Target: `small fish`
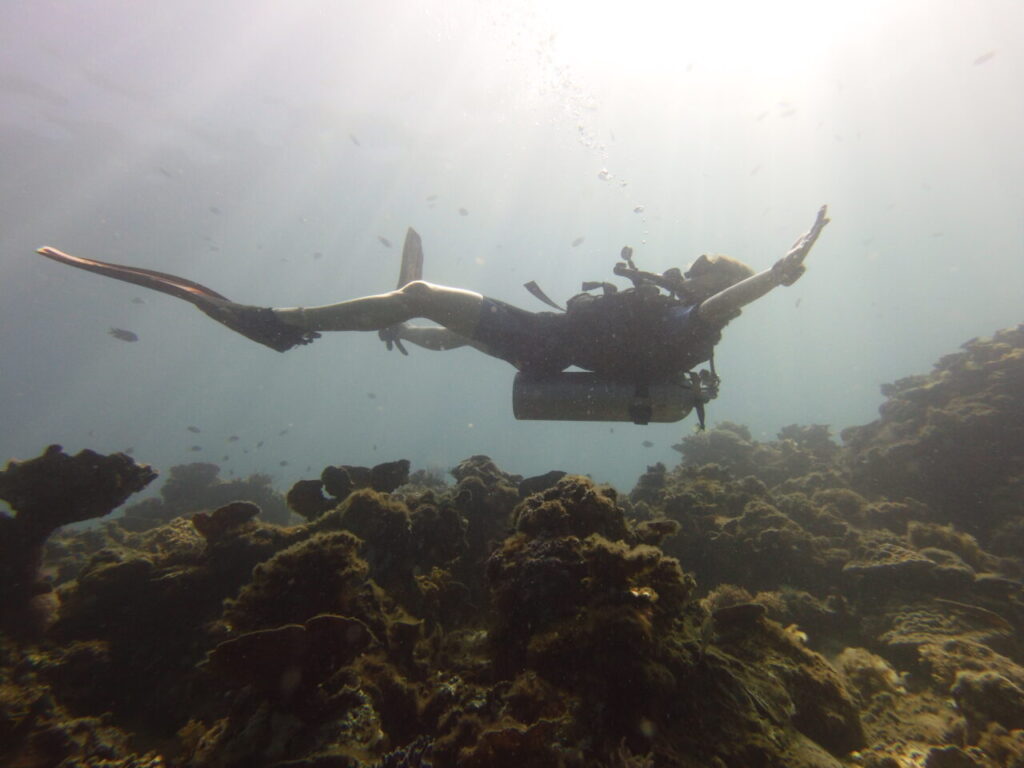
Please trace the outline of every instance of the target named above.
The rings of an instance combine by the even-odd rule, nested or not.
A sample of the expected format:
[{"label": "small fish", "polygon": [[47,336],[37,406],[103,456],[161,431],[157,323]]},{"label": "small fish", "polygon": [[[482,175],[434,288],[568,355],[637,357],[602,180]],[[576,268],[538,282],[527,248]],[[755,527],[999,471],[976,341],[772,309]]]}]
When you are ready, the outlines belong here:
[{"label": "small fish", "polygon": [[197,445],[193,445],[190,449],[190,451],[196,452],[202,450],[202,446]]},{"label": "small fish", "polygon": [[378,239],[381,244],[388,248],[392,248],[392,244],[390,240],[383,236],[378,235]]},{"label": "small fish", "polygon": [[585,241],[585,237],[581,236],[574,239],[571,244],[571,247],[577,247],[581,245]]},{"label": "small fish", "polygon": [[127,447],[121,452],[127,455],[132,455],[134,452],[134,447]]},{"label": "small fish", "polygon": [[108,332],[113,337],[126,342],[135,342],[139,340],[138,335],[131,331],[119,328],[110,328]]},{"label": "small fish", "polygon": [[188,431],[195,433],[199,433],[201,432],[200,428],[199,428],[195,426],[189,426],[187,427]]},{"label": "small fish", "polygon": [[985,63],[991,60],[995,55],[997,51],[993,50],[985,53],[979,56],[973,60],[973,65],[977,66]]},{"label": "small fish", "polygon": [[639,206],[634,207],[633,212],[638,214],[643,213],[645,209],[643,205],[637,205]]},{"label": "small fish", "polygon": [[433,202],[437,200],[439,195],[433,194],[426,196],[426,201],[429,202]]},{"label": "small fish", "polygon": [[314,252],[313,257],[315,259],[321,259],[323,256],[322,252]]},{"label": "small fish", "polygon": [[646,448],[650,448],[654,446],[654,443],[648,440],[644,440],[641,444],[642,446]]},{"label": "small fish", "polygon": [[282,436],[288,433],[290,429],[286,428],[285,428],[280,431],[279,430],[278,436]]},{"label": "small fish", "polygon": [[232,435],[228,437],[228,442],[235,442],[239,440],[240,438],[236,435]]},{"label": "small fish", "polygon": [[375,393],[371,392],[368,392],[367,395],[369,399],[376,399],[376,397]]},{"label": "small fish", "polygon": [[458,211],[459,215],[464,216],[468,216],[469,214],[468,210],[464,208],[459,208]]},{"label": "small fish", "polygon": [[220,215],[222,211],[219,207],[215,206],[210,206],[208,209],[210,213],[216,215]]},{"label": "small fish", "polygon": [[257,442],[256,448],[260,448],[263,446],[264,442],[263,440]]},{"label": "small fish", "polygon": [[228,461],[230,457],[228,456],[230,455],[225,455],[222,457],[222,461]]},{"label": "small fish", "polygon": [[279,462],[279,466],[285,467],[283,466],[288,466],[288,462],[287,460],[283,460]]},{"label": "small fish", "polygon": [[143,304],[145,303],[143,299],[139,297],[134,297],[133,296],[132,303],[137,304]]},{"label": "small fish", "polygon": [[359,147],[362,145],[361,144],[358,138],[352,133],[350,133],[349,136],[350,139],[355,146]]}]

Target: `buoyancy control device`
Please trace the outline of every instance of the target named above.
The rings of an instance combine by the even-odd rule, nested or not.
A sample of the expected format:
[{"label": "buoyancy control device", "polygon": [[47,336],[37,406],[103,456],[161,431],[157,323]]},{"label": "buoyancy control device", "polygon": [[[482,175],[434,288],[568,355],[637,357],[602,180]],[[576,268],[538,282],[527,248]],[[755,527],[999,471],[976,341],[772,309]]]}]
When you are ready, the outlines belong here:
[{"label": "buoyancy control device", "polygon": [[[642,425],[654,422],[678,422],[696,410],[702,430],[705,422],[704,405],[717,395],[719,381],[712,357],[709,370],[681,374],[669,380],[636,382],[628,379],[615,379],[588,371],[565,371],[543,375],[523,372],[517,373],[513,385],[513,414],[518,420],[617,421]],[[676,268],[659,275],[638,270],[632,259],[632,248],[622,248],[622,261],[615,266],[614,274],[632,280],[635,289],[664,290],[676,299],[683,291],[683,275]],[[545,294],[535,281],[524,285],[532,295],[555,309],[565,311]],[[601,288],[606,294],[617,292],[616,286],[604,282],[584,282],[583,291]]]}]

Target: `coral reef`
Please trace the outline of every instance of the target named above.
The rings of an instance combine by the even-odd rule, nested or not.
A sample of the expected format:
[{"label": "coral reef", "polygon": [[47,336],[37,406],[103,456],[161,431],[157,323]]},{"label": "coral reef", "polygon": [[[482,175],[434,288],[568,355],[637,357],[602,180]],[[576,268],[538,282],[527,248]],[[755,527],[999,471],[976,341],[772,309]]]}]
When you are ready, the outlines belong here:
[{"label": "coral reef", "polygon": [[319,480],[302,480],[297,482],[287,494],[287,504],[296,513],[308,520],[313,520],[342,502],[352,493],[360,489],[371,489],[379,492],[390,493],[409,481],[410,461],[402,459],[369,467],[342,465],[325,467]]},{"label": "coral reef", "polygon": [[[796,768],[989,768],[1024,765],[1024,537],[1021,427],[1024,332],[1018,327],[941,360],[933,373],[893,384],[878,422],[845,432],[840,446],[824,425],[786,426],[773,441],[755,441],[745,427],[727,423],[679,441],[680,464],[650,466],[629,494],[559,470],[528,478],[502,471],[488,456],[471,456],[453,469],[454,485],[401,461],[371,467],[333,466],[291,488],[287,503],[307,521],[291,528],[266,522],[261,501],[225,491],[211,464],[178,469],[144,522],[53,534],[61,524],[107,512],[153,476],[124,457],[65,456],[57,449],[0,473],[0,495],[11,500],[18,516],[0,519],[4,624],[0,633],[0,763],[15,765],[181,766],[186,768],[469,766]],[[51,576],[50,621],[25,634],[17,619],[48,586],[39,573]]]},{"label": "coral reef", "polygon": [[964,344],[960,351],[941,358],[930,374],[906,377],[882,389],[888,399],[880,409],[881,418],[865,426],[845,429],[842,436],[847,448],[845,459],[853,486],[898,500],[908,495],[927,504],[939,514],[941,522],[950,522],[980,538],[983,543],[995,542],[1001,527],[1017,528],[1020,524],[1020,510],[1024,502],[1024,399],[1020,396],[1024,379],[1024,325],[998,332],[992,339],[974,339]]},{"label": "coral reef", "polygon": [[213,463],[196,462],[171,467],[168,478],[160,490],[160,498],[150,498],[128,506],[118,523],[129,531],[144,531],[170,521],[176,517],[204,510],[212,510],[235,501],[245,501],[255,504],[259,509],[259,515],[264,521],[284,525],[290,520],[284,499],[271,488],[271,479],[268,475],[254,474],[247,478],[225,481],[218,478],[220,468]]},{"label": "coral reef", "polygon": [[87,450],[68,457],[59,445],[50,445],[40,457],[25,461],[11,461],[0,475],[0,498],[8,502],[16,514],[12,517],[0,515],[0,630],[17,635],[34,635],[47,621],[47,611],[40,598],[51,591],[51,585],[40,577],[39,571],[45,544],[50,535],[61,526],[105,516],[119,506],[131,495],[147,486],[157,475],[150,467],[136,464],[128,455],[119,453],[106,456]]}]

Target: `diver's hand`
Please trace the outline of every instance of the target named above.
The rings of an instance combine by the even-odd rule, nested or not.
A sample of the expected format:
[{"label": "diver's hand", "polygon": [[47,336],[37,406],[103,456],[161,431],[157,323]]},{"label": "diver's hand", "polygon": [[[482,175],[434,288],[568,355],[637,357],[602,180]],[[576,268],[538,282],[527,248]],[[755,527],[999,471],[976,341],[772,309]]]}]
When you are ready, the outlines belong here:
[{"label": "diver's hand", "polygon": [[823,205],[819,210],[811,229],[800,237],[785,256],[774,264],[771,270],[780,285],[791,286],[806,270],[803,263],[824,227],[831,221],[827,216],[827,206]]},{"label": "diver's hand", "polygon": [[408,356],[408,352],[401,343],[401,333],[405,326],[401,323],[386,327],[378,331],[379,338],[385,342],[388,351],[392,351],[393,348],[397,348],[401,354]]}]

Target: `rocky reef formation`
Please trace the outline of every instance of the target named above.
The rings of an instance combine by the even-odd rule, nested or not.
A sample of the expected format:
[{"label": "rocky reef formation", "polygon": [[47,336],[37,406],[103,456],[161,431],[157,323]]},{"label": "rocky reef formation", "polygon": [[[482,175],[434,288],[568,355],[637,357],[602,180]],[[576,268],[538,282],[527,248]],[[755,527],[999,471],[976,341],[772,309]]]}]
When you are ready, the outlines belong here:
[{"label": "rocky reef formation", "polygon": [[40,457],[26,461],[11,461],[0,475],[0,496],[16,512],[13,517],[0,515],[0,630],[18,636],[32,636],[45,625],[48,617],[43,597],[51,592],[51,584],[40,575],[44,545],[54,531],[65,525],[105,516],[123,503],[127,497],[148,485],[157,475],[150,467],[137,464],[125,454],[101,455],[87,449],[71,457],[65,454],[60,445],[50,445]]},{"label": "rocky reef formation", "polygon": [[254,474],[246,478],[225,481],[219,478],[220,467],[214,463],[195,462],[171,467],[168,478],[160,490],[160,498],[151,498],[127,506],[118,522],[122,527],[135,532],[144,531],[169,522],[177,517],[203,510],[212,510],[234,501],[248,501],[258,506],[262,520],[283,525],[289,524],[289,515],[285,500],[272,488],[270,475]]},{"label": "rocky reef formation", "polygon": [[[593,766],[955,768],[1024,767],[1024,563],[1013,537],[1021,534],[1022,331],[1016,328],[943,359],[932,374],[895,384],[878,422],[846,432],[840,446],[823,425],[786,427],[773,442],[757,442],[743,426],[728,424],[680,440],[678,466],[652,465],[629,495],[558,470],[531,479],[504,472],[485,456],[472,456],[453,469],[454,484],[443,484],[399,461],[372,468],[336,466],[295,485],[287,500],[307,521],[291,528],[267,523],[252,502],[231,500],[143,531],[110,525],[63,538],[48,551],[59,607],[44,636],[0,635],[0,762],[23,766],[71,765],[229,767]],[[18,483],[20,509],[55,510],[57,499]],[[962,461],[968,472],[948,494],[937,477]],[[71,482],[65,495],[86,507],[93,490]]]}]

